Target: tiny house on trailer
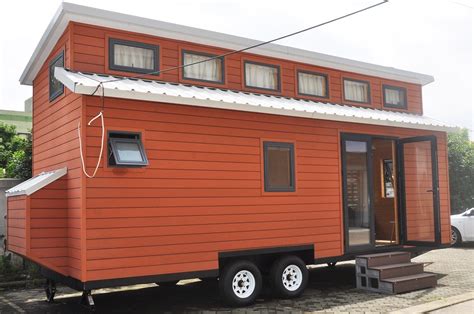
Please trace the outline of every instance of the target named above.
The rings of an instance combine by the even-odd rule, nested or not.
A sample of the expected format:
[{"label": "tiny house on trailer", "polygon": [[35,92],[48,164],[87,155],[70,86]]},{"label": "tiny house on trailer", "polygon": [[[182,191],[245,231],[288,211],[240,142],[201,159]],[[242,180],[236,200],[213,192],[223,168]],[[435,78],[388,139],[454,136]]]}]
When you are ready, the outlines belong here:
[{"label": "tiny house on trailer", "polygon": [[58,281],[81,291],[91,300],[91,289],[139,283],[172,283],[182,279],[217,277],[226,301],[239,305],[252,303],[262,286],[262,274],[268,275],[275,292],[282,297],[295,297],[303,291],[308,275],[305,265],[353,259],[359,255],[387,252],[422,252],[450,244],[450,219],[446,135],[451,127],[423,115],[422,86],[434,80],[430,76],[272,44],[221,58],[208,58],[257,43],[254,40],[71,4],[63,3],[43,36],[21,78],[21,83],[33,86],[33,178],[8,191],[8,249],[39,264],[48,280],[47,295],[51,301]]}]

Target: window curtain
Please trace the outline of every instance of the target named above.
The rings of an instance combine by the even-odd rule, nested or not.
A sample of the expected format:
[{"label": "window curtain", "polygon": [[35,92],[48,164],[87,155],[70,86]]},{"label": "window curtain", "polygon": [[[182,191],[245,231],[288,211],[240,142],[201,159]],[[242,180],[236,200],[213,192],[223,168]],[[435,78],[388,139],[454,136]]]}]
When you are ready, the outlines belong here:
[{"label": "window curtain", "polygon": [[365,102],[365,103],[369,102],[368,95],[368,87],[369,87],[367,83],[360,82],[347,80],[344,80],[344,91],[345,99],[351,101],[361,102]]},{"label": "window curtain", "polygon": [[299,93],[317,96],[326,97],[326,78],[323,76],[306,73],[300,72],[298,75],[298,83]]},{"label": "window curtain", "polygon": [[269,89],[278,90],[278,72],[277,68],[249,63],[245,64],[246,85],[253,87]]},{"label": "window curtain", "polygon": [[[223,60],[219,59],[212,60],[189,66],[183,68],[183,76],[186,78],[197,79],[211,81],[222,82],[222,61]],[[207,56],[199,55],[196,54],[184,53],[183,60],[183,65],[191,64],[197,62],[203,61],[212,57]]]},{"label": "window curtain", "polygon": [[151,49],[142,48],[118,44],[114,44],[114,64],[116,65],[137,68],[154,70],[154,51]]},{"label": "window curtain", "polygon": [[401,105],[403,104],[402,95],[401,91],[393,89],[387,88],[385,90],[385,101],[387,104],[396,105]]}]

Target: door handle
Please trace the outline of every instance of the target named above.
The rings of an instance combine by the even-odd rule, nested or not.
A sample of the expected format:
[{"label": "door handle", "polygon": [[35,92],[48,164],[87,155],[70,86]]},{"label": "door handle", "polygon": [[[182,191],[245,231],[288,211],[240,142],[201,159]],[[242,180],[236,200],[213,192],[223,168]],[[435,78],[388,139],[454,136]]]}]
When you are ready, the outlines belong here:
[{"label": "door handle", "polygon": [[427,192],[433,192],[433,190],[431,189],[427,190],[425,191]]}]

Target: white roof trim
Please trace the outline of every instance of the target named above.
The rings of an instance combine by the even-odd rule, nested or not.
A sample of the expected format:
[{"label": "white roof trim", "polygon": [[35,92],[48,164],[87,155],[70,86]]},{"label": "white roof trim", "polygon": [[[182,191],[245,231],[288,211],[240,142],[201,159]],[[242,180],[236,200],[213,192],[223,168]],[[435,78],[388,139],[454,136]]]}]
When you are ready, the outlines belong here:
[{"label": "white roof trim", "polygon": [[[233,50],[239,49],[259,43],[261,41],[181,25],[134,16],[70,3],[62,3],[46,30],[21,76],[20,82],[25,85],[30,85],[70,21],[72,21],[157,36],[213,46]],[[433,76],[353,60],[275,44],[270,44],[250,50],[251,53],[305,63],[334,69],[418,84],[425,85],[434,81]]]},{"label": "white roof trim", "polygon": [[67,167],[66,167],[52,171],[47,172],[43,172],[34,177],[27,180],[6,191],[6,196],[8,197],[22,195],[27,195],[27,196],[32,194],[53,182],[65,175],[67,172]]},{"label": "white roof trim", "polygon": [[212,88],[145,80],[134,80],[126,79],[113,82],[106,82],[117,78],[110,76],[72,72],[59,67],[55,68],[55,77],[72,91],[79,94],[90,95],[96,91],[95,95],[102,95],[102,90],[97,90],[98,82],[104,82],[104,96],[110,97],[167,103],[252,112],[328,120],[407,128],[446,131],[451,131],[453,127],[439,121],[423,116],[413,114],[327,103],[303,100]]}]

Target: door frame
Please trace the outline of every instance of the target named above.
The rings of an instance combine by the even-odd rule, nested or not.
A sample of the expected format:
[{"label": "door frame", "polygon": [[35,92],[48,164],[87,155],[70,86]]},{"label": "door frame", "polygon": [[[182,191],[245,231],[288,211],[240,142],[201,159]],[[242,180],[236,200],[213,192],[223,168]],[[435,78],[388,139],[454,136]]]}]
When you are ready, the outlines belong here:
[{"label": "door frame", "polygon": [[[402,244],[421,246],[439,246],[441,243],[441,232],[440,209],[439,182],[438,160],[437,149],[437,138],[433,135],[426,135],[400,139],[398,140],[397,149],[397,155],[399,168],[398,173],[399,202],[401,206],[399,206],[400,218],[400,240]],[[409,143],[424,142],[426,141],[430,142],[431,148],[432,180],[433,207],[434,231],[434,242],[426,241],[409,241],[407,238],[407,227],[406,204],[405,181],[404,149],[404,144]]]},{"label": "door frame", "polygon": [[[340,133],[341,160],[342,186],[343,210],[344,243],[344,249],[345,253],[348,253],[362,251],[366,251],[375,247],[375,223],[373,203],[374,195],[373,180],[372,149],[371,151],[373,135],[347,133]],[[349,216],[347,204],[347,187],[346,148],[345,141],[352,141],[367,142],[367,155],[368,199],[370,238],[369,244],[357,245],[349,245]]]}]

